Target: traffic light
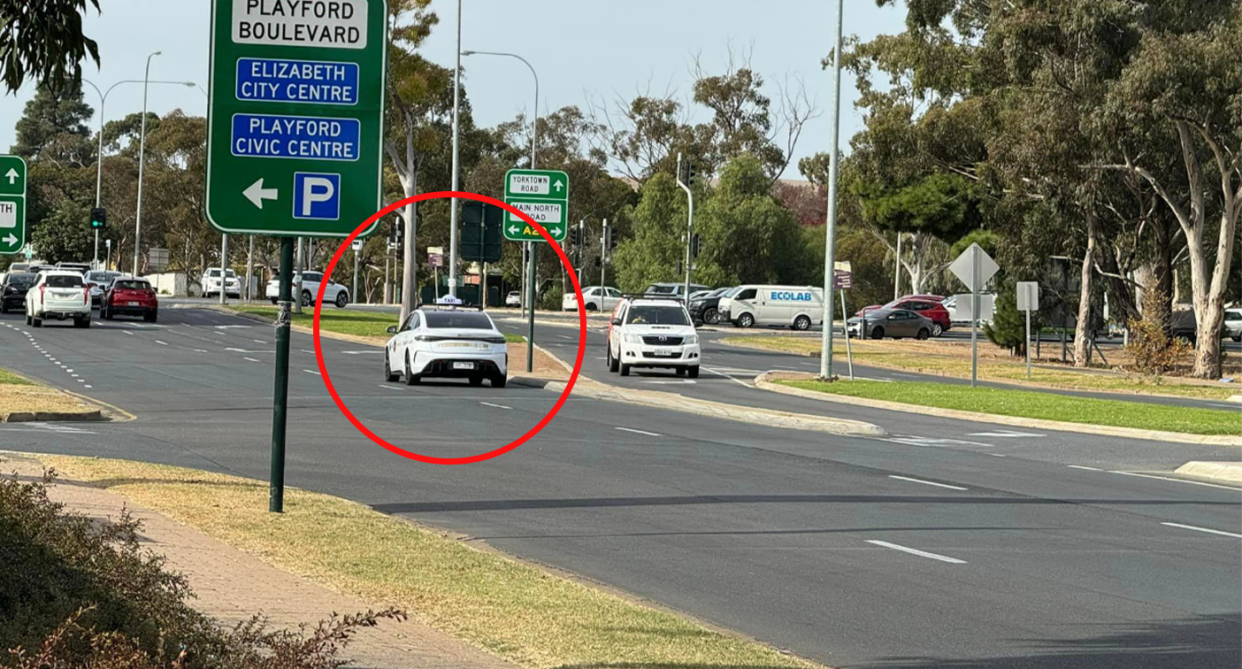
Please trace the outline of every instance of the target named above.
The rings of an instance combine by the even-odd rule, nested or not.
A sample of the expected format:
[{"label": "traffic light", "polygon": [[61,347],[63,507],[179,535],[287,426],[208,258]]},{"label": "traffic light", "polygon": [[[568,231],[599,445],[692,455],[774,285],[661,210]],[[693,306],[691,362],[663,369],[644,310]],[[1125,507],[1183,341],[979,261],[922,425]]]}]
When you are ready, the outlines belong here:
[{"label": "traffic light", "polygon": [[97,230],[106,228],[106,221],[107,217],[105,208],[92,208],[90,214],[90,227]]},{"label": "traffic light", "polygon": [[688,160],[680,164],[678,178],[680,182],[688,187],[692,187],[697,177],[697,171],[692,161]]},{"label": "traffic light", "polygon": [[576,248],[580,245],[580,232],[578,226],[572,226],[569,230],[569,239],[572,246]]},{"label": "traffic light", "polygon": [[617,240],[612,227],[606,228],[606,245],[610,254],[616,248]]},{"label": "traffic light", "polygon": [[691,240],[691,254],[693,258],[698,258],[700,253],[701,245],[701,236],[697,233],[693,233]]},{"label": "traffic light", "polygon": [[394,219],[392,226],[392,234],[390,238],[394,247],[399,248],[403,247],[405,229],[404,220],[399,216]]}]

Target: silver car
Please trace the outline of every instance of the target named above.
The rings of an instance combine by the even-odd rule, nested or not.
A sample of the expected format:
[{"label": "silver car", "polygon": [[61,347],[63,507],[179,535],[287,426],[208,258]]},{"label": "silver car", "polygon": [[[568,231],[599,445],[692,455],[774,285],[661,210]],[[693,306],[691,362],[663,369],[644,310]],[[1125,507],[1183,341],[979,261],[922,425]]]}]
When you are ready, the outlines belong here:
[{"label": "silver car", "polygon": [[909,336],[923,341],[929,338],[933,330],[933,324],[931,320],[911,310],[899,309],[876,309],[865,313],[866,330],[863,336],[863,318],[855,317],[849,319],[847,328],[850,335],[866,339],[882,339],[887,336],[897,340]]}]

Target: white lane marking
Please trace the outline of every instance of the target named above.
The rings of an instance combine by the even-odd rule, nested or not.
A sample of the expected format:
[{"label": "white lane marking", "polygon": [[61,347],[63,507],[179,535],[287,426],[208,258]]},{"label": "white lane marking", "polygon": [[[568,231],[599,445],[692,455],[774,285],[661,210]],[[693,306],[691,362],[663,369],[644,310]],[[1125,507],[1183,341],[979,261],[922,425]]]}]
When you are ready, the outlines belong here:
[{"label": "white lane marking", "polygon": [[[369,350],[347,351],[342,351],[342,353],[350,355],[373,354],[378,354],[386,352],[382,349],[378,350]],[[314,353],[311,350],[310,353]]]},{"label": "white lane marking", "polygon": [[992,444],[947,438],[936,438],[912,436],[894,436],[896,437],[881,438],[881,440],[897,443],[916,446],[927,447],[943,447],[949,445],[962,445],[986,448],[994,448]]},{"label": "white lane marking", "polygon": [[309,354],[313,354],[316,352],[313,350],[302,349],[300,350],[302,353]]},{"label": "white lane marking", "polygon": [[79,376],[79,374],[73,373],[69,375],[73,378],[78,378]]},{"label": "white lane marking", "polygon": [[866,540],[866,542],[874,545],[892,549],[914,555],[941,561],[952,564],[966,564],[966,561],[951,557],[928,552],[879,540]]},{"label": "white lane marking", "polygon": [[1163,522],[1160,524],[1167,526],[1214,534],[1242,539],[1242,534],[1233,533],[1206,528],[1169,522]]},{"label": "white lane marking", "polygon": [[480,401],[479,403],[482,405],[505,410],[512,410],[512,407],[486,402]]},{"label": "white lane marking", "polygon": [[93,386],[89,384],[85,385],[84,384],[84,388],[91,389],[89,388],[93,388]]},{"label": "white lane marking", "polygon": [[154,340],[156,344],[167,346],[168,346],[168,343],[161,340]]},{"label": "white lane marking", "polygon": [[995,457],[999,457],[1003,458],[1008,456],[1004,454],[994,453],[986,453],[986,455],[989,455]]},{"label": "white lane marking", "polygon": [[752,386],[726,373],[708,367],[702,366],[701,368],[709,372],[730,380],[746,388],[751,388]]},{"label": "white lane marking", "polygon": [[1002,430],[997,431],[970,433],[966,436],[982,437],[1005,438],[1035,438],[1046,436],[1042,434]]},{"label": "white lane marking", "polygon": [[80,378],[76,380],[80,383],[85,383],[85,380]]},{"label": "white lane marking", "polygon": [[134,336],[134,333],[127,330],[122,330],[123,334],[130,336]]},{"label": "white lane marking", "polygon": [[379,387],[391,390],[395,390],[398,391],[402,389],[399,387],[382,384],[377,384]]},{"label": "white lane marking", "polygon": [[919,479],[895,475],[889,475],[889,478],[944,488],[961,491],[967,491],[968,488],[940,483]]},{"label": "white lane marking", "polygon": [[302,370],[306,373],[315,375],[319,376],[323,376],[320,372],[308,369],[307,369]]},{"label": "white lane marking", "polygon": [[223,349],[230,352],[245,353],[256,354],[273,353],[276,351],[266,350],[250,350],[238,348],[230,347]]},{"label": "white lane marking", "polygon": [[247,361],[254,362],[256,363],[261,362],[260,360],[248,357],[244,357],[243,359]]},{"label": "white lane marking", "polygon": [[646,384],[657,385],[693,385],[697,383],[695,380],[685,379],[677,379],[675,380],[647,380],[642,382]]},{"label": "white lane marking", "polygon": [[638,434],[655,437],[660,437],[664,435],[656,433],[635,429],[628,428],[624,427],[614,427],[615,430]]},{"label": "white lane marking", "polygon": [[202,349],[193,349],[194,352],[199,353],[206,353],[209,351]]},{"label": "white lane marking", "polygon": [[252,341],[255,343],[262,344],[266,344],[267,342],[263,340],[253,339]]},{"label": "white lane marking", "polygon": [[1105,471],[1101,469],[1093,467],[1086,466],[1072,465],[1068,465],[1067,467],[1081,470],[1092,471]]},{"label": "white lane marking", "polygon": [[65,371],[72,374],[74,371],[74,370],[70,368],[66,368]]},{"label": "white lane marking", "polygon": [[1240,489],[1235,486],[1229,486],[1169,477],[1114,470],[1109,470],[1109,473],[1145,478],[1195,485],[1217,488],[1235,491]]}]

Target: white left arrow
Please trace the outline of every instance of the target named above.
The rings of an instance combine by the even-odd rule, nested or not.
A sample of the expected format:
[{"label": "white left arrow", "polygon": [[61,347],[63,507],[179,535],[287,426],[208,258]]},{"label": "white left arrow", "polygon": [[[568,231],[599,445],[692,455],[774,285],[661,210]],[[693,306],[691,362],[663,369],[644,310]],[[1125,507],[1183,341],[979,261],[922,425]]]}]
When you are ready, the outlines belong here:
[{"label": "white left arrow", "polygon": [[7,237],[3,238],[3,240],[7,245],[11,246],[15,246],[18,240],[11,232]]},{"label": "white left arrow", "polygon": [[257,208],[262,209],[264,200],[274,200],[278,198],[278,189],[274,188],[263,188],[263,178],[260,178],[244,191],[243,195],[253,203]]},{"label": "white left arrow", "polygon": [[512,226],[508,229],[511,234],[517,234],[520,228],[516,226]]},{"label": "white left arrow", "polygon": [[4,176],[8,179],[10,185],[13,185],[19,176],[19,174],[14,168],[10,168],[9,172],[6,172]]}]

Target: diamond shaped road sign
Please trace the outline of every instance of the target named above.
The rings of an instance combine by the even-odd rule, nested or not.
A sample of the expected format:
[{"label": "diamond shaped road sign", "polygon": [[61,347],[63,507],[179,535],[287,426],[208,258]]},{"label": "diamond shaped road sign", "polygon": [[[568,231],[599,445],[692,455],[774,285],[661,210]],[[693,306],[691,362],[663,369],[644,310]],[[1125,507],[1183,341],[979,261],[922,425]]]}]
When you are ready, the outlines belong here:
[{"label": "diamond shaped road sign", "polygon": [[[544,227],[555,241],[563,241],[568,233],[568,215],[569,181],[568,175],[562,171],[514,169],[507,172],[505,178],[504,201],[519,210]],[[545,241],[538,231],[516,215],[507,213],[503,229],[505,238],[514,241]]]},{"label": "diamond shaped road sign", "polygon": [[0,255],[18,254],[26,243],[26,206],[27,167],[25,161],[20,156],[0,155]]},{"label": "diamond shaped road sign", "polygon": [[[982,290],[987,281],[1000,269],[997,263],[976,243],[971,244],[948,268],[973,292]],[[974,286],[974,278],[976,274],[976,265],[979,282],[979,286]]]}]

